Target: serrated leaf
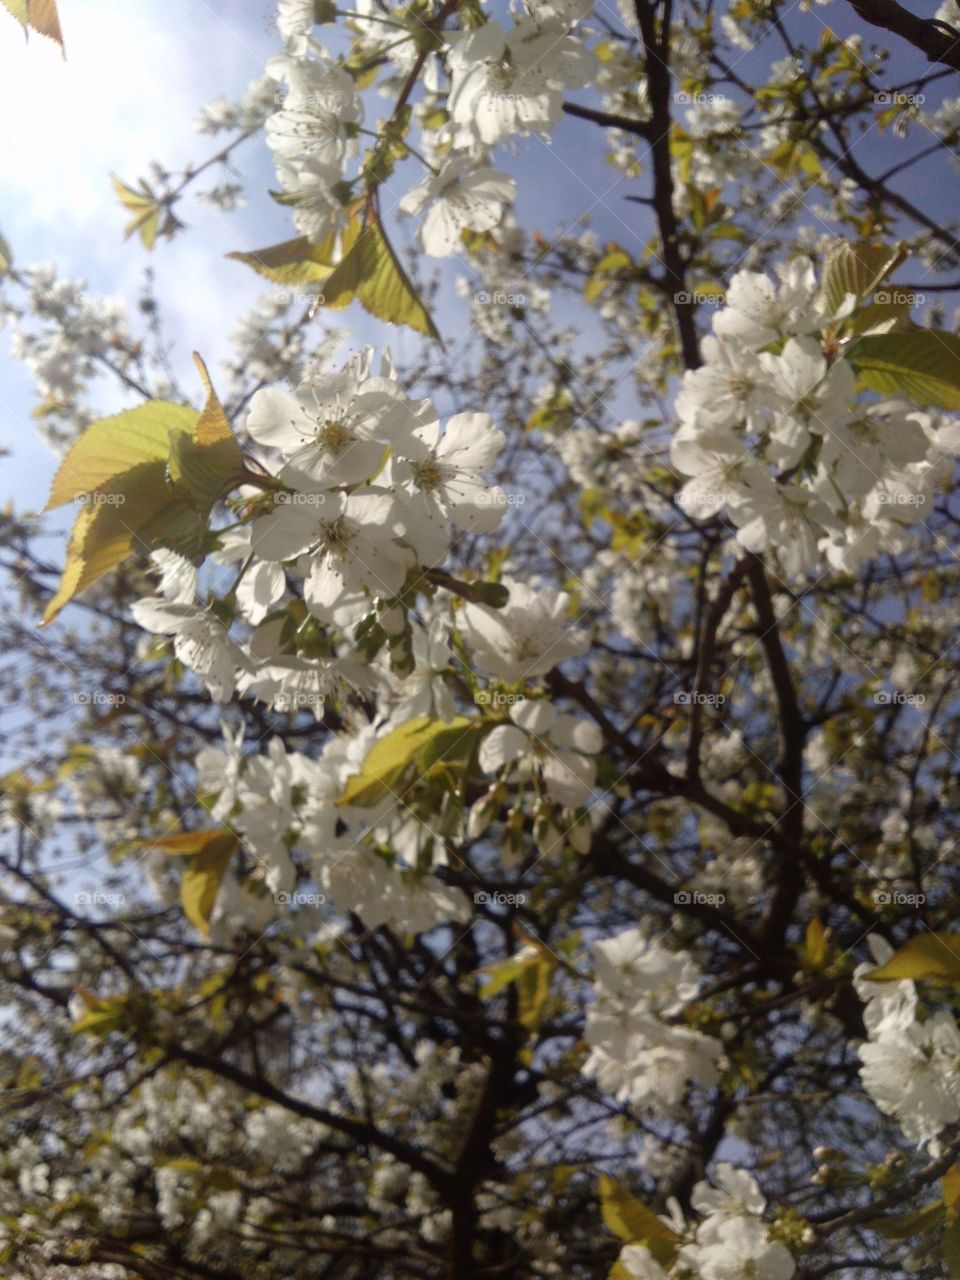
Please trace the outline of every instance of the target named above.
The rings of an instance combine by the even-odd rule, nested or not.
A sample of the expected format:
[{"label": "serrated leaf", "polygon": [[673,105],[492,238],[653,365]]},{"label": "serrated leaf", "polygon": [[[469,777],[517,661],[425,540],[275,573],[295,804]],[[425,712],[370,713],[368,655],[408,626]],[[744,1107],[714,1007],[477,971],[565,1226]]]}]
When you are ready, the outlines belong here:
[{"label": "serrated leaf", "polygon": [[242,482],[245,470],[242,450],[233,432],[224,410],[213,388],[204,361],[194,352],[194,358],[207,391],[207,402],[193,432],[179,432],[171,436],[169,470],[170,478],[188,488],[197,510],[207,513],[222,495]]},{"label": "serrated leaf", "polygon": [[2,0],[4,7],[26,28],[31,28],[40,34],[54,41],[66,54],[55,0]]},{"label": "serrated leaf", "polygon": [[906,258],[906,250],[902,245],[892,246],[877,242],[853,244],[839,239],[830,246],[825,259],[820,295],[822,308],[831,314],[839,310],[848,294],[852,294],[860,301],[867,299],[874,291]]},{"label": "serrated leaf", "polygon": [[418,717],[398,726],[376,742],[364,761],[361,771],[349,779],[337,804],[369,807],[394,794],[403,786],[408,771],[420,774],[455,749],[457,738],[472,732],[477,722],[464,717],[456,717],[451,723],[432,717]]},{"label": "serrated leaf", "polygon": [[201,549],[208,519],[186,502],[187,491],[169,484],[166,478],[166,462],[157,460],[140,464],[97,490],[76,518],[68,547],[64,570],[56,594],[47,604],[43,617],[44,626],[54,620],[64,605],[136,551],[145,554],[162,545],[194,558]]},{"label": "serrated leaf", "polygon": [[870,981],[929,980],[960,984],[960,934],[940,935],[926,932],[912,938],[883,965],[870,971],[865,975]]},{"label": "serrated leaf", "polygon": [[924,329],[904,332],[867,335],[852,341],[844,354],[868,387],[884,395],[905,394],[919,403],[952,410],[960,409],[960,336],[944,331]]},{"label": "serrated leaf", "polygon": [[264,248],[245,252],[236,251],[225,255],[230,259],[239,261],[251,267],[260,275],[278,284],[287,285],[296,285],[325,280],[332,272],[333,237],[319,244],[312,244],[305,236],[294,239]]},{"label": "serrated leaf", "polygon": [[600,1175],[601,1208],[603,1220],[608,1229],[626,1243],[645,1245],[658,1263],[662,1266],[670,1266],[675,1259],[681,1238],[650,1210],[634,1197],[615,1179],[607,1175]]},{"label": "serrated leaf", "polygon": [[198,423],[198,414],[192,407],[157,400],[100,420],[90,425],[71,447],[55,475],[45,509],[49,510],[96,490],[140,464],[168,458],[171,429],[193,433]]},{"label": "serrated leaf", "polygon": [[357,216],[350,222],[343,234],[341,259],[325,281],[322,305],[341,310],[356,299],[370,314],[390,323],[407,326],[439,341],[440,335],[393,250],[378,219],[372,216],[365,223]]}]

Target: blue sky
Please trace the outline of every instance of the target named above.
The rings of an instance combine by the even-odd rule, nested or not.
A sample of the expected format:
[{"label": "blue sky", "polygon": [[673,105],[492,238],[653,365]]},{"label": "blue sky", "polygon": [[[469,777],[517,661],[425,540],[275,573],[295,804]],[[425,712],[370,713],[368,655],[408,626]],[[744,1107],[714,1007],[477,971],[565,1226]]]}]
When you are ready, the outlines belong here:
[{"label": "blue sky", "polygon": [[[197,135],[192,124],[200,106],[220,93],[238,98],[278,46],[271,0],[238,5],[229,0],[167,0],[162,6],[145,0],[60,0],[68,56],[65,62],[52,44],[34,36],[27,44],[13,20],[0,21],[0,110],[6,125],[5,163],[0,179],[0,229],[12,244],[17,263],[55,262],[61,274],[86,278],[92,291],[135,301],[146,264],[153,265],[169,333],[177,338],[176,364],[186,387],[195,385],[188,353],[201,350],[213,370],[227,351],[232,319],[255,299],[262,283],[247,269],[224,258],[226,250],[271,244],[292,234],[287,214],[264,195],[273,178],[269,152],[258,138],[245,144],[236,161],[249,181],[251,204],[224,217],[188,198],[181,209],[191,228],[147,257],[137,240],[122,240],[125,217],[108,183],[111,172],[133,182],[155,158],[175,169],[216,151],[219,140]],[[533,137],[497,154],[497,163],[518,176],[520,220],[551,235],[588,215],[602,239],[617,239],[636,253],[649,234],[649,212],[623,197],[647,191],[646,181],[628,180],[604,162],[602,131],[584,122],[564,118],[550,143]],[[0,440],[14,451],[3,464],[0,501],[12,496],[20,509],[41,507],[57,460],[32,429],[33,388],[27,371],[7,357],[7,341],[0,335]],[[846,5],[838,1],[803,15],[794,7],[790,24],[813,40],[826,20],[843,33],[856,28]],[[906,148],[888,133],[865,138],[857,154],[882,165]],[[353,307],[345,316],[353,342],[384,341],[385,331]],[[466,306],[443,288],[442,329],[455,337],[466,322]],[[941,183],[929,183],[919,200],[929,212],[953,213],[954,197]],[[383,200],[386,209],[420,176],[413,160],[402,167]],[[737,69],[749,79],[781,52],[772,46],[743,56]],[[897,78],[928,69],[922,58],[897,54]],[[392,329],[388,339],[400,353],[414,338]],[[449,281],[462,267],[444,262],[439,266]],[[918,178],[906,179],[905,189],[917,197]],[[106,412],[123,403],[107,396],[102,406]],[[589,93],[569,95],[588,102]]]}]

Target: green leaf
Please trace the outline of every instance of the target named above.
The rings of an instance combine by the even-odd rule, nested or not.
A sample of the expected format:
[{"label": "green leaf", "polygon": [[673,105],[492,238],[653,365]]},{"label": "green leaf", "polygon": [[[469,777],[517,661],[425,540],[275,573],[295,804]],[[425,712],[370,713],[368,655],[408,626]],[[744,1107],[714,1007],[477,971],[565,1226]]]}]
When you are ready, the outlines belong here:
[{"label": "green leaf", "polygon": [[[141,179],[139,189],[128,186],[116,176],[111,176],[114,190],[121,203],[133,216],[123,232],[126,239],[138,232],[142,243],[149,252],[155,245],[158,234],[170,235],[180,225],[146,182]],[[165,215],[162,225],[161,215]]]},{"label": "green leaf", "polygon": [[951,410],[960,409],[960,336],[945,331],[925,329],[904,332],[867,335],[854,340],[844,353],[867,387],[885,395],[904,393],[922,405],[930,405]]},{"label": "green leaf", "polygon": [[55,475],[46,507],[47,511],[89,493],[114,480],[141,463],[165,459],[169,456],[171,429],[193,433],[198,423],[198,414],[192,407],[157,400],[100,420],[91,424],[71,447]]},{"label": "green leaf", "polygon": [[887,1216],[879,1219],[873,1220],[866,1224],[874,1231],[888,1239],[903,1240],[933,1231],[942,1225],[944,1217],[944,1205],[942,1200],[938,1200],[920,1209],[907,1213]]},{"label": "green leaf", "polygon": [[192,856],[181,878],[181,899],[185,914],[205,937],[209,932],[209,923],[219,890],[230,862],[239,845],[237,838],[233,833],[225,832]]},{"label": "green leaf", "polygon": [[486,1000],[491,999],[512,984],[517,984],[518,1016],[523,1026],[532,1033],[540,1024],[549,995],[552,978],[559,962],[549,954],[534,948],[526,948],[515,956],[488,967],[485,971],[487,976],[480,990],[480,998]]},{"label": "green leaf", "polygon": [[181,856],[191,856],[229,848],[232,853],[238,845],[237,835],[224,826],[219,828],[193,830],[153,839],[148,838],[133,842],[134,847],[158,849],[170,855]]},{"label": "green leaf", "polygon": [[365,223],[357,216],[350,222],[343,234],[341,259],[326,280],[323,293],[323,305],[341,310],[356,299],[371,314],[390,323],[407,326],[439,341],[440,335],[394,252],[378,219],[372,216]]},{"label": "green leaf", "polygon": [[632,1197],[617,1180],[607,1175],[600,1175],[601,1208],[603,1220],[608,1229],[626,1243],[645,1245],[658,1263],[662,1266],[670,1266],[677,1255],[680,1237],[639,1201]]},{"label": "green leaf", "polygon": [[304,236],[272,246],[245,252],[233,252],[226,255],[229,259],[240,261],[253,268],[260,275],[278,284],[297,285],[324,280],[332,273],[333,238],[314,245]]},{"label": "green leaf", "polygon": [[826,255],[820,294],[822,307],[831,314],[839,310],[847,295],[852,294],[860,301],[867,299],[882,281],[905,260],[906,250],[902,245],[891,246],[878,242],[854,244],[839,240],[832,244]]},{"label": "green leaf", "polygon": [[460,716],[449,722],[430,717],[421,717],[405,722],[387,734],[375,744],[365,759],[360,773],[349,779],[337,803],[368,808],[401,791],[407,772],[420,777],[440,761],[464,757],[466,744],[479,729],[480,722]]},{"label": "green leaf", "polygon": [[121,1029],[128,1020],[128,997],[124,995],[108,998],[101,998],[82,990],[78,993],[88,1010],[73,1022],[70,1029],[75,1034],[87,1033],[99,1037],[104,1037],[114,1031]]},{"label": "green leaf", "polygon": [[44,624],[51,622],[67,602],[126,559],[133,552],[138,527],[159,514],[170,501],[165,479],[165,465],[161,460],[139,464],[116,481],[100,487],[89,504],[77,516],[68,546],[65,565],[57,592],[47,605],[43,617]]},{"label": "green leaf", "polygon": [[926,932],[912,938],[884,964],[864,975],[871,981],[920,980],[931,980],[952,983],[960,983],[960,934],[941,935]]},{"label": "green leaf", "polygon": [[208,394],[207,402],[193,433],[183,431],[171,437],[169,470],[170,478],[188,488],[198,510],[208,513],[217,499],[243,481],[245,470],[243,453],[210,380],[206,367],[200,356],[193,354]]}]

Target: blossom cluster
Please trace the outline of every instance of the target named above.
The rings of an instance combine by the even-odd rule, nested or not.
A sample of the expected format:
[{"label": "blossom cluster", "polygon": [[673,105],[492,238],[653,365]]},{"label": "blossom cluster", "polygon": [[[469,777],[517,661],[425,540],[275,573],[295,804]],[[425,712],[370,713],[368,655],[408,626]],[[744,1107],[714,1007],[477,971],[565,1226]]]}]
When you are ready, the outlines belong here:
[{"label": "blossom cluster", "polygon": [[867,962],[857,968],[854,980],[857,992],[865,1004],[863,1016],[869,1039],[858,1049],[862,1064],[860,1074],[865,1090],[881,1112],[894,1117],[908,1139],[918,1146],[938,1150],[937,1139],[944,1129],[960,1120],[960,1031],[952,1014],[942,1011],[922,1017],[914,981],[869,981],[868,972],[889,960],[893,952],[888,943],[872,934],[868,940],[875,964]]},{"label": "blossom cluster", "polygon": [[698,1182],[692,1191],[691,1204],[701,1219],[695,1224],[687,1224],[676,1201],[671,1201],[671,1213],[665,1221],[682,1241],[677,1251],[676,1272],[660,1265],[646,1245],[628,1245],[621,1251],[619,1262],[624,1273],[636,1280],[665,1280],[672,1274],[696,1277],[700,1280],[730,1280],[734,1277],[749,1276],[756,1280],[789,1280],[796,1270],[793,1258],[785,1245],[773,1237],[769,1224],[763,1218],[767,1203],[751,1174],[721,1162],[716,1168],[715,1185],[708,1181]]},{"label": "blossom cluster", "polygon": [[595,944],[595,1002],[587,1013],[585,1038],[591,1050],[582,1072],[618,1100],[664,1113],[679,1104],[690,1082],[707,1087],[717,1082],[722,1042],[682,1023],[683,1010],[697,997],[702,975],[694,959],[685,951],[674,952],[649,939],[647,931],[637,927]]},{"label": "blossom cluster", "polygon": [[858,396],[854,371],[842,352],[825,350],[819,333],[844,316],[824,311],[811,262],[798,259],[779,270],[777,279],[747,270],[735,274],[726,292],[726,305],[713,319],[713,333],[702,341],[704,366],[686,373],[674,407],[680,424],[671,443],[672,465],[686,479],[677,499],[685,512],[700,521],[724,512],[735,527],[738,544],[753,552],[774,552],[788,575],[811,572],[824,562],[847,572],[881,551],[895,553],[905,547],[911,526],[928,514],[939,461],[958,446],[957,424],[922,410],[903,397],[865,401]]}]

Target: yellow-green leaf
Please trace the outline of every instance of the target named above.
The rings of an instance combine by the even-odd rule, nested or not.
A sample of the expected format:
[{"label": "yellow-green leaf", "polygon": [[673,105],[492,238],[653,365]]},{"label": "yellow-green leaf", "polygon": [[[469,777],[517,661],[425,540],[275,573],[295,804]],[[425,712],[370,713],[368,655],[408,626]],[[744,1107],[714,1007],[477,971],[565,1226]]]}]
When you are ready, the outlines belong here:
[{"label": "yellow-green leaf", "polygon": [[51,622],[68,602],[136,551],[144,553],[163,545],[195,559],[200,552],[208,518],[185,501],[186,490],[169,484],[166,478],[166,462],[157,460],[140,464],[94,492],[76,518],[67,551],[65,566],[57,592],[47,605],[43,617],[44,624]]},{"label": "yellow-green leaf", "polygon": [[821,289],[822,306],[830,313],[837,312],[848,294],[853,294],[859,302],[867,299],[874,291],[906,258],[906,250],[902,245],[890,246],[879,242],[852,244],[842,240],[836,240],[826,254]]},{"label": "yellow-green leaf", "polygon": [[615,1179],[607,1175],[600,1175],[600,1195],[603,1220],[608,1229],[626,1243],[645,1245],[658,1263],[662,1266],[669,1266],[675,1259],[680,1241],[679,1236],[650,1210],[634,1197]]},{"label": "yellow-green leaf", "polygon": [[944,1220],[944,1205],[942,1200],[938,1200],[918,1210],[902,1214],[892,1215],[870,1221],[866,1224],[874,1231],[888,1239],[905,1240],[918,1235],[925,1234],[939,1228]]},{"label": "yellow-green leaf", "polygon": [[518,1010],[519,1020],[528,1031],[533,1032],[540,1024],[549,994],[551,981],[558,962],[549,952],[533,947],[527,948],[506,960],[490,966],[484,971],[485,977],[479,993],[482,1000],[491,999],[513,983],[517,988]]},{"label": "yellow-green leaf", "polygon": [[63,460],[54,478],[46,509],[52,509],[93,491],[122,475],[141,463],[165,459],[169,456],[171,430],[193,432],[198,423],[198,412],[188,406],[157,400],[100,420],[90,425],[72,446]]},{"label": "yellow-green leaf", "polygon": [[242,450],[233,432],[224,410],[213,388],[205,364],[195,352],[194,357],[208,394],[206,404],[193,433],[182,431],[171,436],[169,471],[171,479],[187,487],[198,510],[208,512],[219,497],[242,482],[245,470]]},{"label": "yellow-green leaf", "polygon": [[885,395],[904,393],[919,403],[952,410],[960,409],[960,336],[941,330],[924,329],[902,332],[866,335],[853,340],[844,353],[867,387]]},{"label": "yellow-green leaf", "polygon": [[31,28],[40,34],[54,41],[65,52],[63,38],[55,0],[2,0],[4,7],[26,28]]},{"label": "yellow-green leaf", "polygon": [[297,285],[324,280],[330,275],[333,246],[332,239],[313,245],[305,236],[264,248],[245,252],[236,251],[225,255],[230,259],[240,261],[254,269],[260,275],[278,284]]},{"label": "yellow-green leaf", "polygon": [[114,190],[121,203],[133,216],[124,231],[125,239],[138,232],[145,249],[150,250],[154,247],[160,228],[161,203],[148,185],[141,180],[140,189],[130,187],[115,176],[111,176]]},{"label": "yellow-green leaf", "polygon": [[869,972],[866,976],[870,981],[929,980],[950,983],[960,983],[960,934],[940,935],[926,932],[912,938],[883,965]]},{"label": "yellow-green leaf", "polygon": [[406,722],[389,732],[374,745],[364,761],[361,771],[348,780],[337,804],[369,807],[396,793],[403,785],[407,771],[420,775],[465,745],[470,736],[478,731],[480,722],[460,716],[449,722],[430,717],[419,717]]},{"label": "yellow-green leaf", "polygon": [[440,341],[440,335],[393,250],[378,219],[372,216],[364,223],[359,216],[354,218],[343,233],[341,259],[326,280],[323,292],[323,305],[340,310],[356,299],[371,314],[390,323],[408,326]]},{"label": "yellow-green leaf", "polygon": [[181,899],[185,914],[205,937],[209,931],[209,923],[219,890],[238,843],[232,835],[212,844],[192,857],[181,877]]},{"label": "yellow-green leaf", "polygon": [[226,850],[232,853],[238,846],[238,839],[235,833],[224,827],[209,829],[199,829],[153,839],[144,839],[134,842],[136,847],[158,849],[170,855],[189,856]]}]

